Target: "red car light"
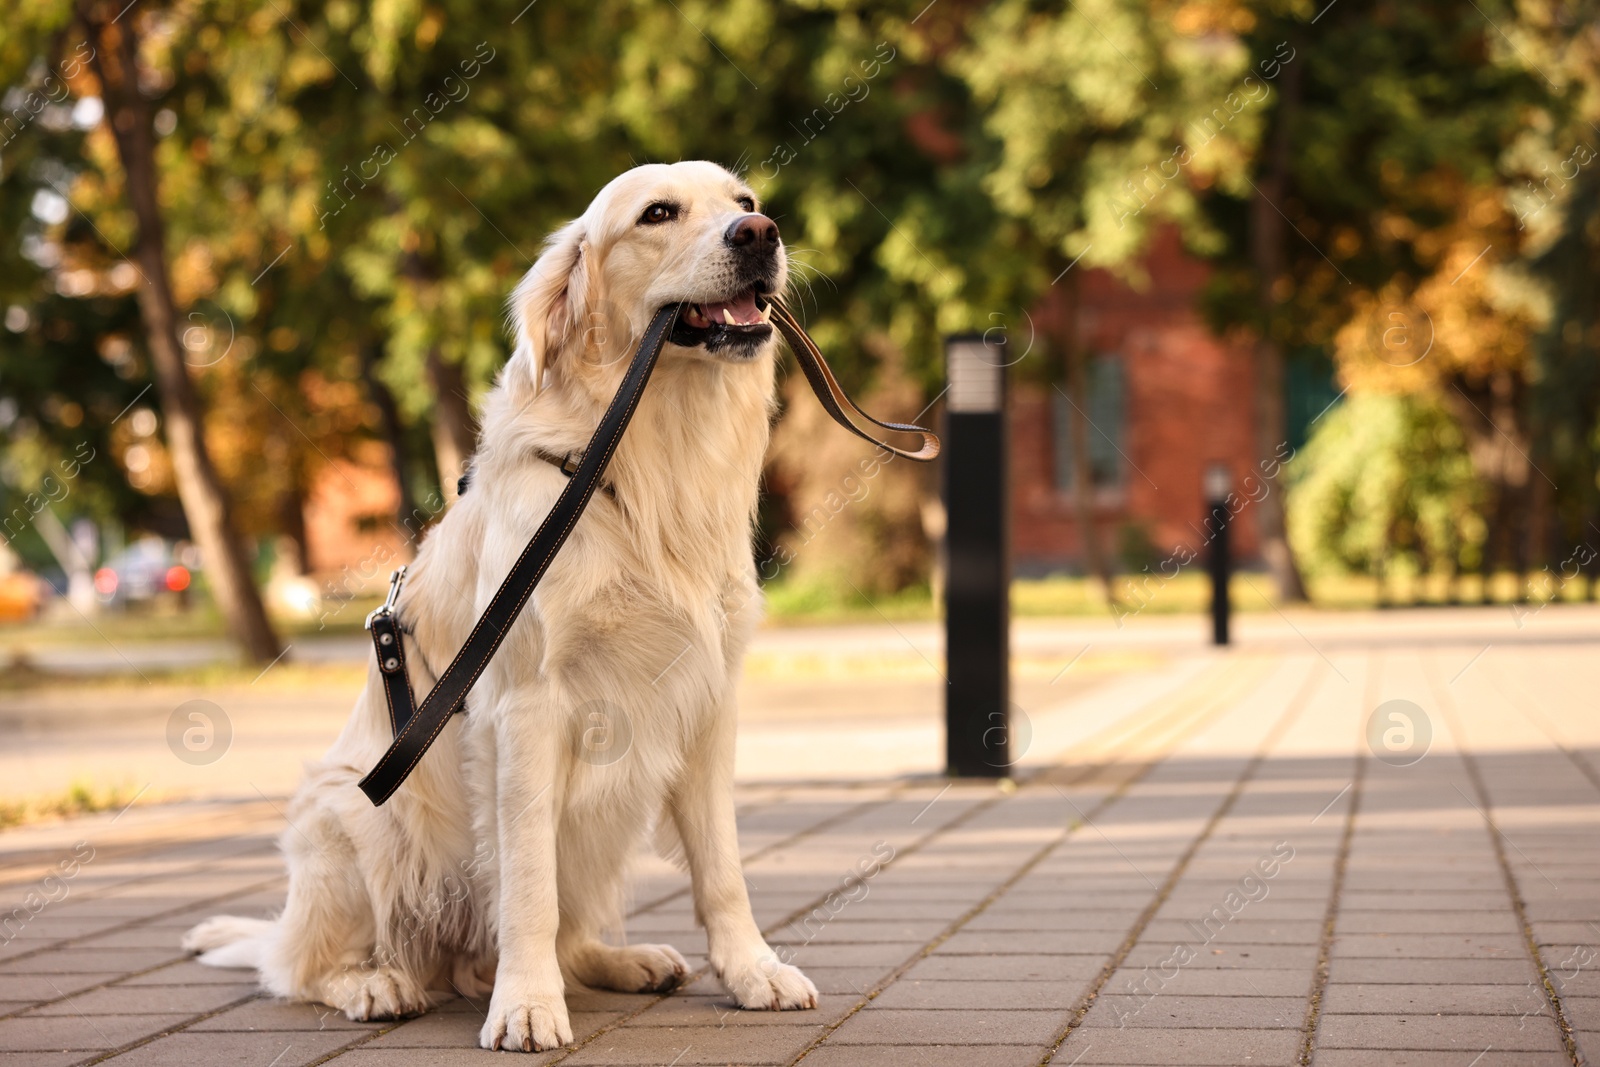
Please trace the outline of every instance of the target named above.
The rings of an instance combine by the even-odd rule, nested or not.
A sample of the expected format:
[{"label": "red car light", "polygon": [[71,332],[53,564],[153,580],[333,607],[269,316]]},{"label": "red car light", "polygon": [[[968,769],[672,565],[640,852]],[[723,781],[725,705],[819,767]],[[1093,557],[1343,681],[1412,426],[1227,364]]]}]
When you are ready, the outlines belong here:
[{"label": "red car light", "polygon": [[170,591],[177,592],[183,591],[189,587],[191,580],[190,572],[184,567],[180,565],[173,565],[166,573],[165,580],[166,586]]},{"label": "red car light", "polygon": [[118,586],[118,576],[112,568],[101,568],[94,574],[94,586],[97,592],[104,596],[110,596],[114,594]]}]

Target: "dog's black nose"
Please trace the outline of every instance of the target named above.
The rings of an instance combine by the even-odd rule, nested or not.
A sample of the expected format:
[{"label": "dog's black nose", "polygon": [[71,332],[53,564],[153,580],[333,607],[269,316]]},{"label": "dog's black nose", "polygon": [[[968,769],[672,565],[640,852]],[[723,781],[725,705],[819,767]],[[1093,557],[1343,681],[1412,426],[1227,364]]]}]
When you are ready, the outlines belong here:
[{"label": "dog's black nose", "polygon": [[749,213],[736,218],[725,232],[725,240],[728,245],[754,252],[768,252],[775,248],[779,241],[778,229],[774,221],[760,213]]}]

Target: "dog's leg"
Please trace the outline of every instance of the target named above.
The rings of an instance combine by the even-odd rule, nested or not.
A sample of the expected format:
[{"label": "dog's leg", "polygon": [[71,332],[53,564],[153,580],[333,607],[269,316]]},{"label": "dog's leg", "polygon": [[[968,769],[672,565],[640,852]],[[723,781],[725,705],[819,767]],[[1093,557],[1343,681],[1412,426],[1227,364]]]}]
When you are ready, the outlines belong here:
[{"label": "dog's leg", "polygon": [[785,1010],[817,1007],[817,990],[798,969],[780,960],[764,939],[755,923],[742,871],[732,796],[735,716],[730,695],[727,706],[716,713],[705,737],[704,758],[690,765],[669,803],[689,862],[697,917],[706,930],[710,962],[727,989],[745,1009]]},{"label": "dog's leg", "polygon": [[[405,846],[396,836],[387,812],[350,803],[344,811],[337,799],[354,795],[353,780],[320,794],[314,792],[291,812],[293,823],[283,836],[283,846],[291,874],[287,903],[262,965],[263,984],[273,993],[294,999],[320,1001],[358,1021],[414,1015],[429,1007],[425,990],[405,956],[404,946],[395,946],[386,926],[395,891],[384,874],[405,863],[395,852]],[[366,854],[354,844],[357,839],[373,845]]]},{"label": "dog's leg", "polygon": [[547,698],[495,710],[492,724],[496,783],[494,807],[498,845],[498,884],[495,899],[499,960],[488,1016],[480,1032],[480,1045],[488,1050],[543,1051],[572,1042],[572,1034],[556,952],[559,917],[556,830],[566,786],[562,750],[564,735],[551,721],[546,709],[552,702]]}]

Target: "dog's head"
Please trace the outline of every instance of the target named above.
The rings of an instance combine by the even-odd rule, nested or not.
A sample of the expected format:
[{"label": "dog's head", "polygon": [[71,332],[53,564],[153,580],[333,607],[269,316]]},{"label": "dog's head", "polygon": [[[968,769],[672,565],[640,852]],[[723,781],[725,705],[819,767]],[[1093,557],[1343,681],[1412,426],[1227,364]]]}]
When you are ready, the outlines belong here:
[{"label": "dog's head", "polygon": [[599,193],[584,214],[553,235],[539,259],[517,287],[510,302],[518,353],[536,391],[546,372],[570,357],[605,364],[625,360],[654,312],[667,304],[685,304],[670,341],[688,356],[735,363],[752,361],[771,340],[774,332],[764,312],[768,297],[782,289],[787,279],[787,259],[774,221],[761,214],[753,192],[739,178],[712,162],[643,165],[618,176]]}]

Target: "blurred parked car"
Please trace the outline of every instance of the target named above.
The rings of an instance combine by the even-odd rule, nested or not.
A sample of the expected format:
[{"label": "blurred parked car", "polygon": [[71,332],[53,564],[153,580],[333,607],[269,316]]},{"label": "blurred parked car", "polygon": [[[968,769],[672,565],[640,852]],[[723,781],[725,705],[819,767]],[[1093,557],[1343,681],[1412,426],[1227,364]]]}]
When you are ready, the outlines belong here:
[{"label": "blurred parked car", "polygon": [[179,559],[173,548],[160,538],[150,537],[135,542],[109,559],[95,572],[94,583],[96,592],[102,604],[118,607],[150,603],[167,596],[174,596],[186,601],[186,593],[192,582],[192,573]]},{"label": "blurred parked car", "polygon": [[0,622],[18,622],[32,620],[38,613],[45,598],[46,583],[35,574],[21,569],[0,575]]}]

